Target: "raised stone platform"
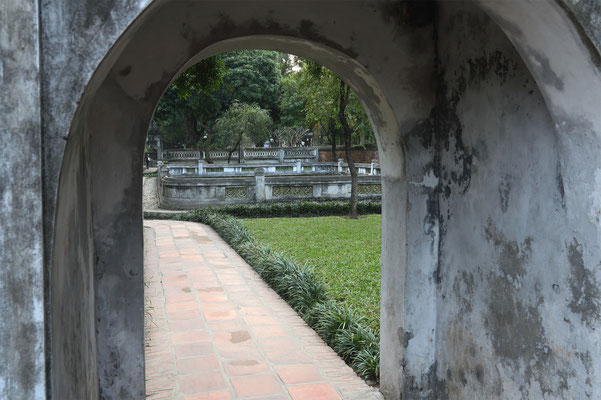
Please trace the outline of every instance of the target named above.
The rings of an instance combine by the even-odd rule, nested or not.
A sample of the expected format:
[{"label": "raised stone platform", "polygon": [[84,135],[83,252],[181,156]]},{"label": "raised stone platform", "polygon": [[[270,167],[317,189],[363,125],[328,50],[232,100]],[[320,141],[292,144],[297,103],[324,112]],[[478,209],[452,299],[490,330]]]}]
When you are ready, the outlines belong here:
[{"label": "raised stone platform", "polygon": [[[350,198],[351,188],[351,176],[343,173],[318,173],[311,171],[297,173],[293,172],[265,172],[260,168],[253,172],[231,173],[194,174],[170,176],[161,172],[157,181],[157,189],[160,208],[175,209],[192,209],[215,205],[238,204],[248,204],[257,202],[307,200],[337,200]],[[381,199],[382,194],[381,185],[381,179],[379,175],[358,175],[359,199]]]}]

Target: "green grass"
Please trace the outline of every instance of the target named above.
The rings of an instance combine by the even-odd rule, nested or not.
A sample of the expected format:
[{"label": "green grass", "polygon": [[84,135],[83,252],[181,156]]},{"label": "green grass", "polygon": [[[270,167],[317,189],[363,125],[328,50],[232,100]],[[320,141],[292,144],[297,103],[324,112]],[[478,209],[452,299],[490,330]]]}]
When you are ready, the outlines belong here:
[{"label": "green grass", "polygon": [[326,286],[330,296],[355,310],[366,319],[370,327],[379,332],[380,282],[381,222],[381,215],[368,215],[355,220],[342,217],[282,218],[254,219],[240,220],[259,242],[270,245],[274,250],[283,252],[299,263],[306,264],[314,269],[317,276]]}]

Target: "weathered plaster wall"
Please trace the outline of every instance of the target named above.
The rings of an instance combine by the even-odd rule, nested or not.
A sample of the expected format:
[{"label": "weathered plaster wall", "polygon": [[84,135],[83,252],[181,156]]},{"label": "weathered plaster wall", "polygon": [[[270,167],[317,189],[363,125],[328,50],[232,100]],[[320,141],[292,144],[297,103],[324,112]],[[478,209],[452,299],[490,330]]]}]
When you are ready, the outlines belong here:
[{"label": "weathered plaster wall", "polygon": [[61,196],[56,215],[56,226],[54,239],[57,250],[52,253],[52,266],[49,278],[49,314],[52,316],[48,322],[50,332],[48,343],[51,357],[51,372],[48,380],[51,397],[55,399],[89,399],[98,398],[94,289],[94,249],[92,232],[90,139],[86,135],[80,134],[72,136],[67,144],[66,156],[63,160],[63,169],[59,190]]},{"label": "weathered plaster wall", "polygon": [[[383,168],[382,339],[382,390],[390,399],[407,398],[513,398],[569,395],[598,397],[599,353],[599,267],[601,168],[598,155],[601,150],[601,87],[597,53],[587,47],[582,32],[599,44],[594,3],[570,0],[571,18],[559,2],[476,2],[504,29],[504,34],[471,3],[445,2],[365,2],[328,1],[311,8],[302,2],[153,1],[130,2],[53,0],[41,3],[42,106],[47,287],[50,293],[50,380],[56,398],[137,398],[143,393],[141,169],[143,141],[152,111],[166,85],[185,64],[219,52],[245,48],[272,48],[313,58],[343,77],[358,92],[375,126]],[[27,50],[34,70],[10,90],[26,88],[27,110],[35,110],[37,90],[26,83],[35,81],[34,45]],[[28,252],[11,243],[9,257],[26,255],[41,264],[41,245]],[[9,195],[39,193],[39,175],[25,176],[29,191],[8,190]],[[35,32],[34,3],[10,3],[15,10],[24,7]],[[39,157],[39,141],[24,143],[28,159]],[[25,214],[9,215],[9,222],[26,215],[36,227],[35,201]],[[7,166],[21,166],[25,161],[12,153]],[[22,141],[25,136],[4,133],[1,140]],[[38,288],[34,267],[30,287]],[[573,26],[576,19],[586,20],[582,27]],[[36,308],[26,308],[25,315],[35,315]],[[35,369],[34,381],[44,373]],[[31,231],[18,233],[28,239]],[[26,380],[10,388],[24,387]]]},{"label": "weathered plaster wall", "polygon": [[591,43],[596,47],[597,52],[601,53],[601,3],[597,0],[566,0],[565,3],[558,1],[557,3],[567,11],[570,18],[574,20],[576,24],[581,23],[580,27],[576,28],[583,37],[584,40],[587,41],[583,36],[589,36]]},{"label": "weathered plaster wall", "polygon": [[[243,7],[238,3],[218,2],[194,3],[174,2],[149,11],[139,18],[100,66],[81,101],[81,105],[72,125],[70,136],[84,135],[90,137],[91,183],[94,245],[94,259],[98,373],[100,396],[108,398],[139,397],[143,392],[142,327],[142,301],[141,182],[140,169],[144,137],[151,113],[165,86],[191,57],[200,57],[240,48],[273,48],[311,57],[324,64],[347,79],[368,107],[371,116],[377,127],[383,163],[388,165],[384,177],[384,190],[398,191],[404,174],[401,142],[396,118],[402,116],[405,129],[410,129],[420,116],[426,117],[435,97],[430,91],[433,60],[433,45],[421,36],[431,34],[431,17],[416,24],[399,23],[396,18],[407,17],[402,12],[393,18],[381,15],[388,9],[361,4],[346,8],[342,14],[337,3],[324,4],[319,10],[307,10],[304,5],[275,3]],[[383,206],[388,216],[386,256],[394,263],[388,273],[395,278],[386,280],[404,285],[404,247],[400,245],[405,231],[403,207],[395,211],[405,195],[402,189]],[[397,330],[402,316],[402,304],[395,300],[399,293],[391,291],[386,302],[389,313],[386,330],[394,341],[398,340]],[[391,376],[397,388],[402,346],[387,346],[388,350],[384,359],[391,364]],[[67,186],[60,188],[58,200],[60,204],[71,196],[82,197]],[[83,383],[78,378],[60,374],[63,386],[69,388]],[[380,87],[403,95],[391,107]],[[367,72],[364,65],[371,65],[386,85],[382,86]],[[370,45],[379,38],[382,43],[386,37],[395,51]],[[371,23],[354,26],[352,22],[371,14]],[[409,84],[397,80],[398,72],[412,80]],[[73,313],[86,312],[80,304],[73,304]],[[56,252],[66,241],[55,241],[54,248]],[[74,147],[68,151],[81,151]]]},{"label": "weathered plaster wall", "polygon": [[435,276],[437,287],[436,358],[429,384],[429,394],[410,392],[409,397],[440,399],[481,398],[517,399],[524,398],[599,398],[599,368],[601,360],[598,335],[600,294],[595,269],[589,270],[583,260],[583,245],[573,234],[581,228],[568,223],[560,146],[555,125],[534,79],[505,35],[483,12],[468,4],[441,3],[437,33],[441,84],[437,102],[435,143],[437,154],[432,170],[439,180],[437,188],[438,208],[433,216],[439,223],[439,264]]},{"label": "weathered plaster wall", "polygon": [[[44,185],[46,272],[46,288],[49,305],[48,340],[48,358],[52,365],[48,378],[48,396],[57,399],[78,398],[99,398],[99,379],[111,379],[97,373],[97,337],[96,324],[106,323],[105,315],[96,312],[94,278],[103,272],[96,270],[99,254],[94,241],[92,219],[92,155],[110,150],[109,143],[93,143],[90,136],[89,102],[80,100],[84,89],[93,85],[92,74],[101,75],[105,73],[98,65],[126,28],[148,2],[143,2],[51,1],[42,3],[40,12],[41,26],[42,94],[43,102],[42,115],[44,143]],[[145,385],[139,372],[124,379],[125,383],[135,380],[138,395]],[[143,295],[134,290],[130,300],[139,310]],[[107,353],[118,361],[124,354],[115,356],[110,347]],[[136,354],[142,354],[142,349],[136,348]],[[98,320],[94,319],[98,314],[103,316]],[[141,363],[134,357],[131,362]]]},{"label": "weathered plaster wall", "polygon": [[0,280],[0,398],[13,399],[41,399],[45,397],[44,362],[43,262],[42,191],[41,166],[41,138],[39,76],[38,3],[33,0],[5,0],[0,7],[0,263],[2,273]]}]

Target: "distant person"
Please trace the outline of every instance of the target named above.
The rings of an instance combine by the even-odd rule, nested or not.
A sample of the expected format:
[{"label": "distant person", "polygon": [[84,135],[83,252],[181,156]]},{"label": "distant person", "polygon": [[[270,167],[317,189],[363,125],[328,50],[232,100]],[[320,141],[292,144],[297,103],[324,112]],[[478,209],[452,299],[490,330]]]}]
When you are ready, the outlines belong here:
[{"label": "distant person", "polygon": [[146,169],[149,169],[150,167],[150,163],[151,159],[149,154],[147,154],[146,157]]}]

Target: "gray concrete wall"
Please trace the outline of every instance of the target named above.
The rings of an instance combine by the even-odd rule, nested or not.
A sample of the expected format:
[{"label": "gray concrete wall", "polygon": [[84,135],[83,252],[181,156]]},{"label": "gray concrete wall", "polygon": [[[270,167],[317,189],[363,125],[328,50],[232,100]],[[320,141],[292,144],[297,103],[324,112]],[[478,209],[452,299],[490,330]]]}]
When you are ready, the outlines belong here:
[{"label": "gray concrete wall", "polygon": [[[442,2],[439,14],[438,37],[441,84],[438,104],[436,142],[438,157],[433,169],[439,178],[438,211],[433,217],[439,220],[439,263],[436,275],[438,309],[437,313],[436,364],[433,370],[432,398],[537,398],[554,399],[599,397],[598,367],[601,360],[597,333],[599,294],[595,288],[595,271],[588,272],[582,260],[582,247],[567,219],[560,145],[552,118],[534,79],[505,35],[484,13],[473,6]],[[584,335],[575,341],[574,331]]]},{"label": "gray concrete wall", "polygon": [[[40,12],[41,28],[42,91],[43,105],[42,112],[44,147],[44,215],[47,280],[47,293],[50,301],[48,327],[49,349],[48,358],[52,366],[48,379],[48,396],[56,399],[79,398],[117,398],[122,386],[133,382],[131,396],[125,390],[123,398],[140,398],[144,387],[140,358],[143,353],[142,343],[141,288],[130,298],[139,316],[135,335],[138,346],[106,335],[95,326],[109,323],[112,312],[106,315],[96,312],[96,305],[102,309],[103,303],[96,301],[95,280],[100,281],[100,287],[120,284],[114,279],[100,267],[105,261],[103,247],[96,244],[92,219],[92,186],[93,154],[101,155],[111,150],[110,137],[106,141],[92,144],[89,109],[90,100],[81,100],[84,89],[93,90],[91,77],[106,74],[98,65],[126,28],[145,6],[146,2],[132,1],[117,4],[92,1],[79,2],[59,1],[42,2]],[[98,372],[98,366],[110,362],[119,366],[116,370],[127,376],[114,385],[114,375]],[[132,348],[137,356],[128,357],[128,352],[115,352],[114,348],[120,345]],[[121,367],[129,367],[123,356],[136,365],[128,375]],[[115,393],[105,394],[101,389],[112,384],[116,387]],[[105,350],[97,356],[97,338]],[[135,235],[124,234],[127,240],[135,240]],[[103,338],[112,342],[112,346],[104,346]],[[107,189],[101,193],[109,195],[114,193]],[[120,325],[116,330],[128,331]],[[134,253],[142,248],[138,243]],[[118,240],[117,234],[108,236]],[[125,313],[132,308],[123,307]],[[107,185],[118,190],[117,185]],[[115,268],[123,267],[116,263]]]},{"label": "gray concrete wall", "polygon": [[45,395],[44,325],[43,252],[41,141],[39,62],[39,29],[37,0],[6,0],[0,7],[0,253],[0,264],[2,271],[0,281],[0,398],[13,399],[42,399]]},{"label": "gray concrete wall", "polygon": [[51,357],[51,372],[49,376],[49,397],[56,399],[89,399],[98,398],[97,353],[95,324],[94,267],[94,248],[92,226],[92,212],[90,142],[90,137],[80,132],[71,136],[66,148],[66,156],[63,160],[63,171],[59,191],[61,195],[57,210],[52,259],[53,268],[49,271],[48,295],[50,299],[48,344]]}]

